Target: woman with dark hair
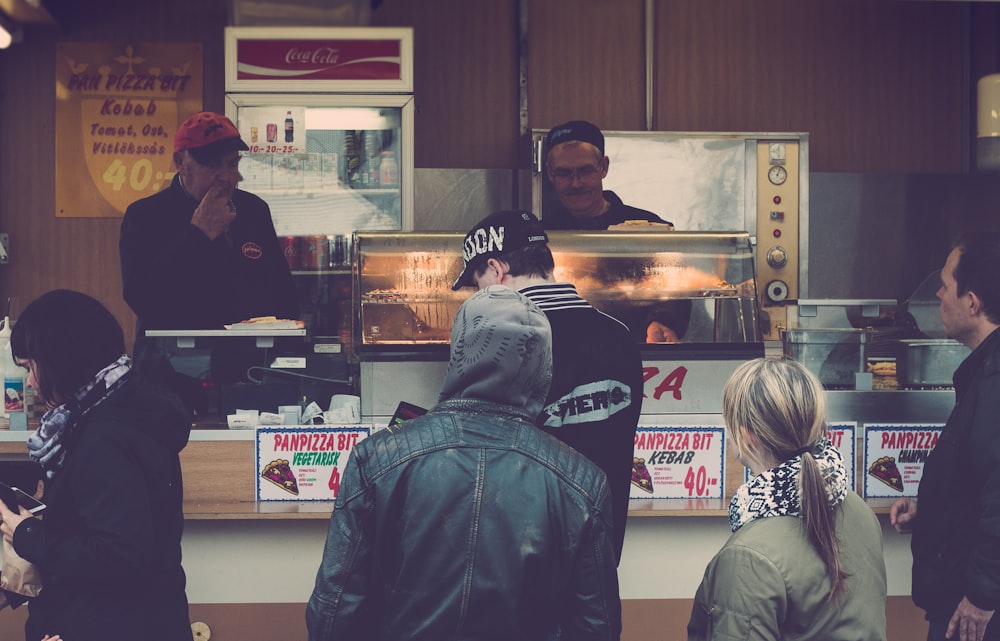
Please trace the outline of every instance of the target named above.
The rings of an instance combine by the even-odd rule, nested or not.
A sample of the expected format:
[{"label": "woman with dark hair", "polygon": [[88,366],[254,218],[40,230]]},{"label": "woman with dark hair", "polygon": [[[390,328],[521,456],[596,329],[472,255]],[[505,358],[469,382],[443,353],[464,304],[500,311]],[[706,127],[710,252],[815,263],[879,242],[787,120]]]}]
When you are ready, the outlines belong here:
[{"label": "woman with dark hair", "polygon": [[11,332],[11,346],[16,361],[28,370],[28,381],[48,409],[27,444],[30,457],[43,468],[45,515],[38,519],[23,509],[14,514],[0,500],[0,532],[20,556],[34,564],[43,576],[41,593],[29,601],[26,640],[36,641],[56,632],[65,639],[190,641],[191,635],[181,557],[182,513],[182,480],[178,452],[187,444],[191,418],[180,401],[167,391],[140,383],[133,375],[119,324],[102,304],[85,294],[58,289],[36,299],[25,310]]},{"label": "woman with dark hair", "polygon": [[778,358],[759,358],[738,366],[723,389],[723,410],[728,442],[753,476],[735,492],[729,507],[732,536],[710,562],[696,596],[688,630],[688,640],[756,639],[761,641],[792,638],[831,641],[885,641],[886,574],[881,545],[881,526],[871,509],[851,490],[843,458],[827,436],[825,393],[820,381],[797,361]]}]

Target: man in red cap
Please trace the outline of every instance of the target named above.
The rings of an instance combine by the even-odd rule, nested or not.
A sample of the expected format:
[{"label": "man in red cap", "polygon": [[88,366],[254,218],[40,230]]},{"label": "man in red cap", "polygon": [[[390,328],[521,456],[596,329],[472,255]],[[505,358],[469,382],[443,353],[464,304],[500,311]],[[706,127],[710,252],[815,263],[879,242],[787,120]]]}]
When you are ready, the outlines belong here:
[{"label": "man in red cap", "polygon": [[[169,187],[129,205],[121,225],[120,254],[124,298],[138,317],[134,355],[140,371],[148,362],[162,363],[154,344],[145,338],[145,330],[215,329],[254,317],[272,315],[282,318],[298,318],[298,302],[293,280],[277,239],[268,205],[257,196],[238,189],[240,152],[248,149],[235,125],[223,115],[200,111],[183,122],[175,134],[173,159],[178,171]],[[242,378],[246,369],[230,359],[224,379]]]}]

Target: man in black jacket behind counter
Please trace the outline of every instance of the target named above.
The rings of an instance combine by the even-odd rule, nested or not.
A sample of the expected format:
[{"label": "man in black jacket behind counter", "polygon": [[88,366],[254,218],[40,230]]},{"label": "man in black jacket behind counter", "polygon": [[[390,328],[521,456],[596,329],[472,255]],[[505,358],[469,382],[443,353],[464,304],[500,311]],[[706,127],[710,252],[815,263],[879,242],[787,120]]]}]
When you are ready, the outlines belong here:
[{"label": "man in black jacket behind counter", "polygon": [[890,521],[899,532],[912,531],[912,596],[914,603],[926,611],[929,627],[928,641],[994,641],[1000,639],[1000,627],[994,614],[1000,603],[1000,407],[1000,259],[1000,234],[979,232],[964,239],[951,251],[941,272],[940,314],[945,333],[973,350],[954,373],[956,405],[924,467],[916,500],[899,498],[890,509]]},{"label": "man in black jacket behind counter", "polygon": [[[145,330],[223,329],[223,325],[267,315],[293,319],[298,317],[298,302],[292,277],[277,240],[269,208],[261,198],[238,189],[240,152],[248,149],[234,124],[223,115],[200,111],[183,122],[175,134],[173,159],[178,171],[169,187],[128,206],[121,226],[120,253],[124,299],[138,316],[134,355],[138,372],[165,367],[155,342],[146,339]],[[240,380],[246,369],[240,355],[212,353],[215,378]],[[218,344],[216,351],[233,346],[231,342]]]}]

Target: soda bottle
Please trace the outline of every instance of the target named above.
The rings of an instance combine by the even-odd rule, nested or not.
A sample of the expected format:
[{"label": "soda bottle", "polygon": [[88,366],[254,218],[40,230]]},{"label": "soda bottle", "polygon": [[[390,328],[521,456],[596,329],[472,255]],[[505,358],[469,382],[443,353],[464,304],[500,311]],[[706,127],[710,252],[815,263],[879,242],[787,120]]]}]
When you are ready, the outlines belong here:
[{"label": "soda bottle", "polygon": [[395,155],[392,151],[387,150],[382,152],[382,156],[380,168],[380,178],[382,186],[397,186],[399,183],[399,170]]},{"label": "soda bottle", "polygon": [[351,186],[356,186],[360,184],[361,156],[361,147],[358,140],[360,133],[352,130],[345,130],[344,155],[344,182]]},{"label": "soda bottle", "polygon": [[286,117],[284,122],[285,142],[289,143],[293,142],[294,134],[294,124],[292,116],[290,110],[286,112]]}]

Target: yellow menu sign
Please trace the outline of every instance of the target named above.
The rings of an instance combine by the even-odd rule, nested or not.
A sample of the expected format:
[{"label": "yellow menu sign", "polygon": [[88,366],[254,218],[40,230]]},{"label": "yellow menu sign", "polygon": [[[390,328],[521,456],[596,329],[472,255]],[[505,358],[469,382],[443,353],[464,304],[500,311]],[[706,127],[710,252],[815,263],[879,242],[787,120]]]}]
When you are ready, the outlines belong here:
[{"label": "yellow menu sign", "polygon": [[202,49],[200,43],[59,43],[56,54],[56,119],[55,180],[57,217],[119,217],[133,201],[152,194],[169,185],[175,171],[173,163],[173,135],[182,119],[202,109]]}]

